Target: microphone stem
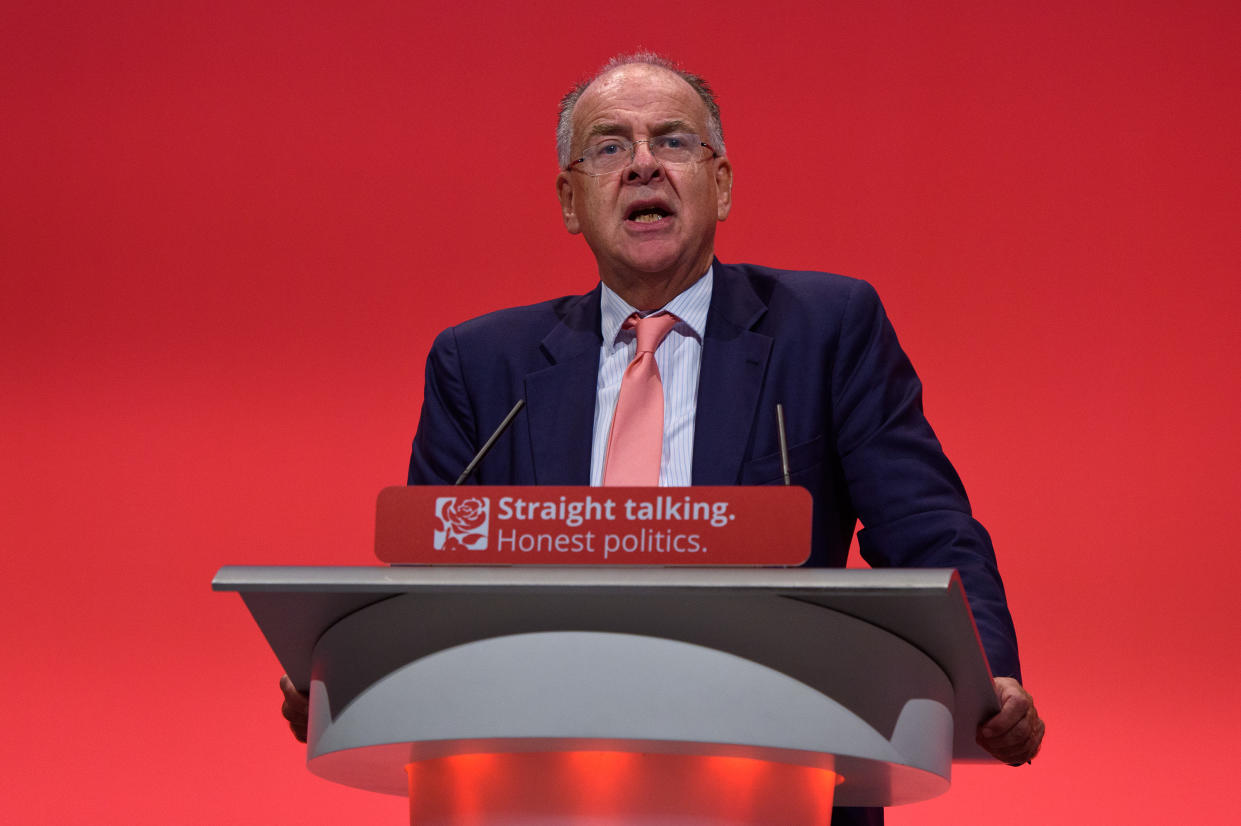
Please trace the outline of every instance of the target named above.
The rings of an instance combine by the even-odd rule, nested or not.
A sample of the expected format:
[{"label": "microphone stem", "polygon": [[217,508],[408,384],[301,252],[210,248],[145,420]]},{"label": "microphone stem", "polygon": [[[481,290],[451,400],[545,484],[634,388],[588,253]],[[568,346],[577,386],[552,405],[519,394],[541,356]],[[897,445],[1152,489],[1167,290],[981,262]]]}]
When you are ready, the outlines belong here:
[{"label": "microphone stem", "polygon": [[525,405],[525,400],[520,398],[504,419],[459,476],[454,485],[462,485],[469,477],[481,461],[490,451],[498,439],[507,429],[515,417]]}]

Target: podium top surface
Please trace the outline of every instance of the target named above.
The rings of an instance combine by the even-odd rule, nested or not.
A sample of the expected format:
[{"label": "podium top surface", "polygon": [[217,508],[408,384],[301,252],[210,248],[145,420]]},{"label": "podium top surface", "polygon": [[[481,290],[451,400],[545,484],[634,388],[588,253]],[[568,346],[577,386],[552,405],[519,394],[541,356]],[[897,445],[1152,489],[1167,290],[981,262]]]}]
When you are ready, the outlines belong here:
[{"label": "podium top surface", "polygon": [[501,566],[223,566],[212,580],[212,590],[240,592],[362,592],[374,594],[413,592],[426,589],[461,588],[558,588],[622,589],[645,588],[697,590],[716,589],[772,590],[787,593],[803,590],[819,592],[825,589],[858,594],[873,591],[936,594],[949,592],[955,573],[952,569],[715,568],[661,568]]},{"label": "podium top surface", "polygon": [[239,592],[286,671],[300,690],[308,689],[313,648],[324,632],[341,619],[366,606],[396,595],[423,593],[471,598],[491,593],[578,594],[667,595],[671,593],[724,596],[740,593],[774,600],[797,599],[852,616],[905,639],[935,661],[954,684],[954,758],[960,760],[992,759],[973,742],[976,725],[998,710],[989,671],[959,578],[952,569],[857,569],[609,568],[365,566],[224,566],[212,581],[213,590]]}]

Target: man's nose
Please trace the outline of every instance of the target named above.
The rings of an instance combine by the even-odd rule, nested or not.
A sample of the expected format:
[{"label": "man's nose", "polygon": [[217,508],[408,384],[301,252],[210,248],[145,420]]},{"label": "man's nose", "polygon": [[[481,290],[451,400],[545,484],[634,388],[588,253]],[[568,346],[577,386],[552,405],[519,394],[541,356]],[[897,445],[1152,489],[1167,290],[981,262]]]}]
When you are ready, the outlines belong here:
[{"label": "man's nose", "polygon": [[627,179],[641,182],[645,182],[659,176],[662,172],[662,165],[650,151],[649,140],[634,141],[633,150],[633,156],[627,171]]}]

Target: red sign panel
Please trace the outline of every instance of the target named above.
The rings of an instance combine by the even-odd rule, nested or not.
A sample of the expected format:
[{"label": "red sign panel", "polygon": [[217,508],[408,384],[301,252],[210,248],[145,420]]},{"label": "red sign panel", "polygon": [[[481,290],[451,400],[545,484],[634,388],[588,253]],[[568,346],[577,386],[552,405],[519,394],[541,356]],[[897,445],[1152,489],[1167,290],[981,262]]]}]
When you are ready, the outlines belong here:
[{"label": "red sign panel", "polygon": [[797,566],[809,557],[812,497],[800,487],[691,487],[677,488],[462,486],[413,486],[384,488],[377,499],[376,554],[383,562],[403,564],[452,564],[517,565],[521,564]]}]

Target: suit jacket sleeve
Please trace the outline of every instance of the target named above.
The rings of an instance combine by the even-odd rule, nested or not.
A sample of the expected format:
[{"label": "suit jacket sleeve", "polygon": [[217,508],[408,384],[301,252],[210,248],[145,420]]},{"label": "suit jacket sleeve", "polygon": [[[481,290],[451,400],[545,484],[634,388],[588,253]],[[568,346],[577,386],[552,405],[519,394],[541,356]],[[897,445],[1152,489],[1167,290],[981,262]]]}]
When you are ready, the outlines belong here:
[{"label": "suit jacket sleeve", "polygon": [[994,675],[1020,677],[1015,634],[989,533],[973,518],[965,489],[923,414],[920,381],[899,344],[875,291],[866,282],[858,282],[844,310],[832,388],[837,448],[850,497],[864,526],[857,536],[862,556],[874,567],[953,567],[959,572]]},{"label": "suit jacket sleeve", "polygon": [[451,485],[472,458],[477,449],[474,436],[474,415],[462,369],[455,328],[449,328],[437,336],[427,360],[423,403],[410,461],[408,484]]}]

